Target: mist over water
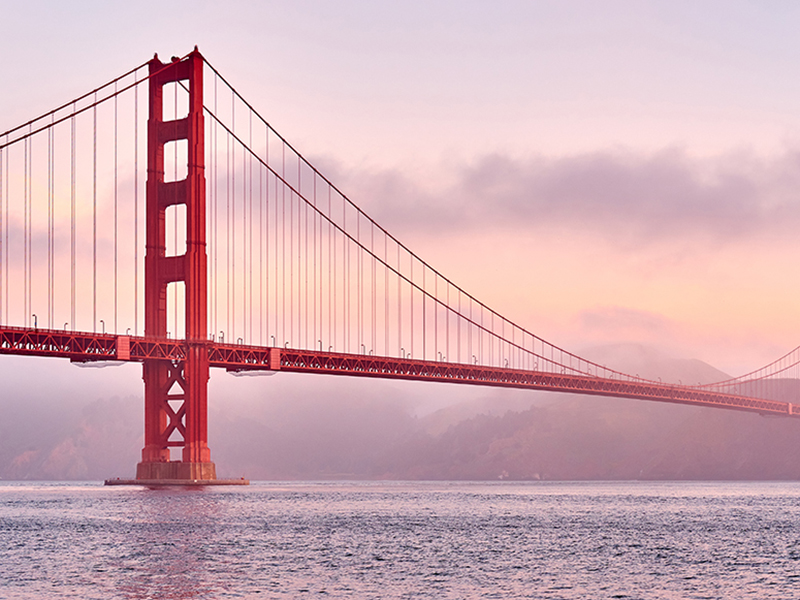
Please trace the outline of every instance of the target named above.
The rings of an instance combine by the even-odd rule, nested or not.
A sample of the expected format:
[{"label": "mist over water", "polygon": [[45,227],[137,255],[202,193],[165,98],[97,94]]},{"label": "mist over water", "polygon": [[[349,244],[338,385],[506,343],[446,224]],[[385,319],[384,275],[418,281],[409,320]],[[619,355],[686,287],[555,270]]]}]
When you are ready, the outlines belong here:
[{"label": "mist over water", "polygon": [[0,488],[0,597],[12,599],[44,598],[388,598],[792,598],[800,581],[800,486],[796,483],[595,483],[545,483],[339,482],[335,483],[257,483],[248,488],[171,489],[105,488],[96,484],[3,483]]}]

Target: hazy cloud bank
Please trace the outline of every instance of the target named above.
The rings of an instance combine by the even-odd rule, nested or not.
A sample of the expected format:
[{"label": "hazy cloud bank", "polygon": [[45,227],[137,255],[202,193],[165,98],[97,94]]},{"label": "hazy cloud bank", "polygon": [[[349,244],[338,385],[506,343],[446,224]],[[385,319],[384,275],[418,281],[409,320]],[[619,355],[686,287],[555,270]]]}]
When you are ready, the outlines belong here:
[{"label": "hazy cloud bank", "polygon": [[759,233],[778,234],[790,231],[800,222],[800,151],[792,151],[768,160],[744,153],[697,160],[680,150],[672,149],[649,155],[618,151],[606,151],[556,158],[537,157],[522,159],[495,154],[452,168],[443,168],[443,177],[415,177],[400,170],[371,171],[347,170],[333,164],[331,176],[352,199],[390,231],[445,231],[487,227],[519,227],[532,230],[555,227],[593,231],[621,243],[702,236],[718,241]]},{"label": "hazy cloud bank", "polygon": [[618,306],[602,306],[584,310],[579,313],[578,319],[581,331],[587,336],[598,335],[620,339],[642,340],[640,339],[658,340],[664,345],[679,345],[678,341],[684,332],[680,331],[680,325],[674,321],[662,315],[656,313]]}]

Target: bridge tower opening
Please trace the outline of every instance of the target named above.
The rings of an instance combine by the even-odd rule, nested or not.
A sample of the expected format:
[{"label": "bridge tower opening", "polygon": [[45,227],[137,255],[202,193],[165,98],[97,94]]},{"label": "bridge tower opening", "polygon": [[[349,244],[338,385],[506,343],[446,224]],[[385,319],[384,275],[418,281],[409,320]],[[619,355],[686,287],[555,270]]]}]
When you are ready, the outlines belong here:
[{"label": "bridge tower opening", "polygon": [[[207,391],[209,375],[207,316],[206,188],[205,175],[203,93],[203,58],[197,48],[184,59],[164,64],[156,56],[149,62],[149,110],[147,152],[145,285],[145,338],[167,338],[167,287],[183,281],[185,300],[185,356],[182,361],[145,360],[143,366],[145,393],[145,431],[141,462],[137,466],[136,480],[216,480],[216,471],[207,442]],[[184,254],[166,255],[166,209],[184,204],[186,245]],[[174,83],[188,89],[189,109],[185,118],[164,121],[164,85]],[[187,145],[186,179],[165,182],[165,144],[185,141]],[[182,448],[181,460],[171,460],[170,448]]]}]

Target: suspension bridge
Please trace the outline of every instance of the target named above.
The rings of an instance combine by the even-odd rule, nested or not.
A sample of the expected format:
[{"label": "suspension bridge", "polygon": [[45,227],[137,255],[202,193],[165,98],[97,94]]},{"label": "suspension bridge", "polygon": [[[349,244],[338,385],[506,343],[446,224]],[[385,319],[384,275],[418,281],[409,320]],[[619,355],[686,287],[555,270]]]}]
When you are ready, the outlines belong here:
[{"label": "suspension bridge", "polygon": [[783,380],[800,378],[800,348],[745,376],[707,385],[674,385],[617,372],[554,345],[496,312],[443,275],[367,215],[290,144],[196,49],[164,63],[157,56],[95,89],[0,135],[0,354],[67,358],[72,361],[134,361],[142,363],[145,393],[144,446],[135,481],[141,483],[218,483],[207,439],[207,385],[211,367],[235,371],[277,371],[432,381],[590,394],[704,406],[791,417],[800,416],[800,406],[777,394]]}]

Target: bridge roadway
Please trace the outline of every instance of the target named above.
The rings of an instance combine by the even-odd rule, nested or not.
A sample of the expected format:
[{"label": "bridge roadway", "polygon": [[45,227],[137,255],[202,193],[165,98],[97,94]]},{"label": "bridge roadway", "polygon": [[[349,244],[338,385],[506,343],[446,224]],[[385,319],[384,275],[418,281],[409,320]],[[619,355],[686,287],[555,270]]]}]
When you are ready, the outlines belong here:
[{"label": "bridge roadway", "polygon": [[[524,370],[476,365],[355,354],[229,344],[208,341],[203,343],[208,349],[210,366],[232,371],[263,370],[441,382],[541,390],[637,399],[738,410],[768,415],[800,417],[800,404],[722,393],[705,388],[668,384],[632,377],[608,378],[582,374]],[[185,360],[187,343],[183,340],[43,329],[39,328],[0,327],[0,354],[67,358],[74,362],[108,361]]]}]

